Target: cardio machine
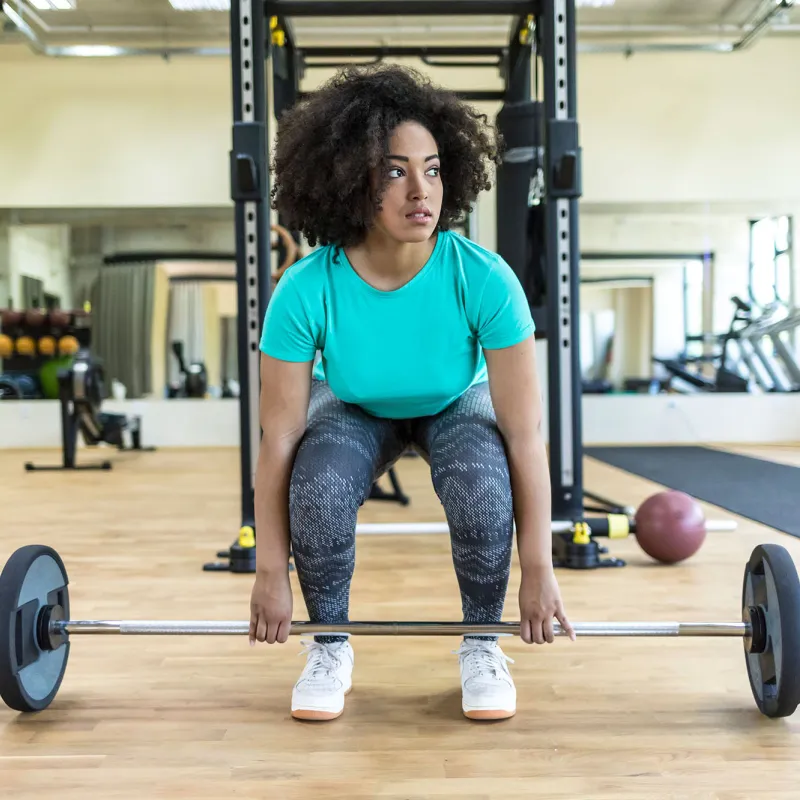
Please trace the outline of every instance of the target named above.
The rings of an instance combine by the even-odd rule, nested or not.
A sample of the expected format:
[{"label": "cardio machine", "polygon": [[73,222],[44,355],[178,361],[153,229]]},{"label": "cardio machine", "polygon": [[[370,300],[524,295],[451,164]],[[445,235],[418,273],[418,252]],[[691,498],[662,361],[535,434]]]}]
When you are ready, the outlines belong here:
[{"label": "cardio machine", "polygon": [[192,362],[187,366],[184,355],[183,342],[177,340],[172,342],[172,351],[178,362],[180,374],[179,382],[168,387],[168,398],[192,398],[201,399],[205,398],[208,390],[208,378],[205,363],[201,362]]},{"label": "cardio machine", "polygon": [[742,357],[761,389],[766,392],[800,391],[800,366],[790,348],[790,343],[784,340],[783,335],[791,333],[800,323],[800,313],[795,309],[790,309],[781,302],[773,302],[763,307],[759,316],[752,319],[751,324],[739,333],[737,341]]},{"label": "cardio machine", "polygon": [[[721,349],[718,355],[693,357],[685,356],[673,359],[654,357],[654,361],[660,364],[673,376],[702,391],[713,392],[750,392],[750,381],[736,369],[729,352],[731,342],[738,341],[741,333],[752,321],[752,307],[737,296],[733,296],[734,312],[728,331],[720,337],[716,337],[721,344]],[[702,364],[709,361],[718,361],[713,378],[700,374],[699,370],[691,369],[690,365]],[[705,336],[699,338],[705,341]]]},{"label": "cardio machine", "polygon": [[[122,414],[101,412],[101,404],[106,395],[104,370],[101,362],[92,356],[86,347],[77,352],[68,368],[59,371],[58,376],[62,437],[62,465],[36,465],[30,462],[25,463],[26,471],[77,469],[94,469],[109,470],[113,467],[109,460],[95,463],[76,464],[77,439],[79,432],[87,446],[96,446],[102,443],[114,446],[119,450],[153,451],[153,447],[144,448],[141,444],[141,417]],[[130,444],[125,444],[126,433],[130,439]]]}]

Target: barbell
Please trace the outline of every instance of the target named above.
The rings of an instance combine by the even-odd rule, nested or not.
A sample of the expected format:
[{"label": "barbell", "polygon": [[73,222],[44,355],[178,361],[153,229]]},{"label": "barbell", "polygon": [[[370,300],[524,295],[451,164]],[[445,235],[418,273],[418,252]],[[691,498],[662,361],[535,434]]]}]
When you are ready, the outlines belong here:
[{"label": "barbell", "polygon": [[[81,634],[166,635],[249,635],[249,621],[71,620],[67,574],[62,559],[54,549],[43,545],[27,545],[13,552],[0,575],[0,696],[10,708],[23,712],[42,711],[53,702],[65,674],[72,637]],[[741,619],[733,622],[579,622],[572,624],[577,637],[740,637],[743,641],[747,674],[757,707],[766,717],[777,718],[793,714],[800,701],[800,581],[793,559],[786,549],[776,544],[756,545],[744,569]],[[292,622],[291,634],[347,634],[375,636],[519,635],[520,622],[473,624],[446,622],[355,622],[339,625],[299,622]],[[566,635],[559,624],[553,623],[556,636]]]}]

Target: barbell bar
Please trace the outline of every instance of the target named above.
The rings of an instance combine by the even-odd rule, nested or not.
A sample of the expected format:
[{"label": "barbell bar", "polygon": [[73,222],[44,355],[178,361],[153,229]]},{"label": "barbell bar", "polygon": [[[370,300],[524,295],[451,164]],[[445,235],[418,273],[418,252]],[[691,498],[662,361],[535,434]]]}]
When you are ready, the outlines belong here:
[{"label": "barbell bar", "polygon": [[[448,534],[450,530],[448,522],[391,522],[389,523],[357,523],[356,528],[356,535],[436,534]],[[730,532],[737,530],[737,523],[732,520],[723,520],[707,520],[705,526],[707,533]],[[573,529],[575,522],[563,520],[553,520],[551,524],[551,533],[568,533]],[[606,516],[597,518],[605,531],[609,527]],[[587,517],[586,521],[591,529],[594,518]],[[619,517],[624,515],[608,515]]]},{"label": "barbell bar", "polygon": [[[242,621],[70,620],[68,577],[62,559],[54,549],[44,545],[26,545],[13,552],[0,574],[0,696],[9,707],[22,712],[41,711],[52,703],[62,683],[74,637],[81,634],[166,635],[249,635],[250,624]],[[572,624],[577,637],[738,637],[742,639],[748,680],[758,709],[771,719],[791,715],[800,703],[800,580],[792,557],[785,548],[775,544],[761,544],[753,550],[743,573],[741,620],[730,622],[581,622]],[[298,621],[292,623],[292,634],[330,634],[430,636],[467,635],[519,635],[520,622],[469,624],[450,622],[356,622],[332,625]],[[558,636],[566,635],[561,626],[554,621],[554,633]]]},{"label": "barbell bar", "polygon": [[[298,621],[293,623],[289,633],[303,635],[311,634],[385,636],[520,635],[520,623],[469,624],[448,622],[408,621],[369,621],[332,625]],[[231,621],[157,620],[141,620],[95,621],[87,620],[65,621],[51,621],[49,631],[52,636],[80,634],[163,635],[249,635],[249,622]],[[752,625],[745,622],[576,622],[572,627],[577,637],[628,637],[715,636],[744,637],[752,635]],[[553,622],[553,631],[556,636],[567,635],[559,623]]]}]

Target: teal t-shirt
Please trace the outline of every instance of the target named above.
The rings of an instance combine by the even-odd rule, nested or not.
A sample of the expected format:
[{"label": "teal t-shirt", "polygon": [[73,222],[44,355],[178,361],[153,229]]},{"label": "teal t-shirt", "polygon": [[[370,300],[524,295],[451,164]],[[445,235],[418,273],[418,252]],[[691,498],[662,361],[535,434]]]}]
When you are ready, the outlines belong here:
[{"label": "teal t-shirt", "polygon": [[483,349],[507,348],[531,336],[535,328],[527,300],[517,276],[500,256],[453,232],[440,232],[429,260],[411,280],[397,290],[385,291],[372,287],[357,274],[341,248],[326,245],[304,257],[283,274],[268,304],[261,337],[261,351],[277,359],[301,363],[321,356],[314,368],[314,377],[327,380],[333,393],[344,402],[358,405],[374,416],[401,419],[438,414],[472,385],[488,379]]}]

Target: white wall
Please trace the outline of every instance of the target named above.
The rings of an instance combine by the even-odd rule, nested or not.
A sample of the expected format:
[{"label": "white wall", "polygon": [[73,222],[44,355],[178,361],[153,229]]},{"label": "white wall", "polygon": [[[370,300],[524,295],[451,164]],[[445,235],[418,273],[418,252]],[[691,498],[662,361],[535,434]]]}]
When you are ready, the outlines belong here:
[{"label": "white wall", "polygon": [[[230,64],[228,58],[192,59],[44,59],[19,47],[17,59],[7,54],[0,64],[0,132],[4,146],[0,152],[0,207],[83,206],[229,205],[228,162],[231,121]],[[800,82],[783,79],[799,72],[800,50],[794,39],[764,39],[751,49],[734,55],[711,54],[581,55],[578,64],[578,109],[584,158],[584,198],[592,203],[708,202],[784,203],[799,207],[800,150],[795,146],[800,112]],[[498,87],[499,81],[492,69],[477,71],[431,70],[436,79],[455,87]],[[309,71],[304,87],[311,88],[328,74],[322,70]],[[492,114],[496,105],[483,106]]]},{"label": "white wall", "polygon": [[785,79],[800,70],[800,49],[796,39],[763,39],[750,49],[735,54],[691,53],[636,55],[629,59],[621,55],[585,55],[579,59],[579,116],[584,154],[584,197],[591,202],[622,202],[781,203],[800,208],[798,126],[800,119],[800,81]]},{"label": "white wall", "polygon": [[9,228],[9,283],[14,307],[21,307],[22,299],[21,277],[26,276],[39,279],[43,282],[45,291],[60,297],[61,307],[67,309],[72,308],[72,295],[69,262],[69,228],[64,225],[35,226],[31,225],[18,226],[14,225]]},{"label": "white wall", "polygon": [[0,63],[0,176],[0,207],[186,206],[227,205],[229,201],[228,155],[232,123],[230,61],[223,58],[201,59],[48,59],[31,55],[22,47],[16,60],[7,55]]}]

